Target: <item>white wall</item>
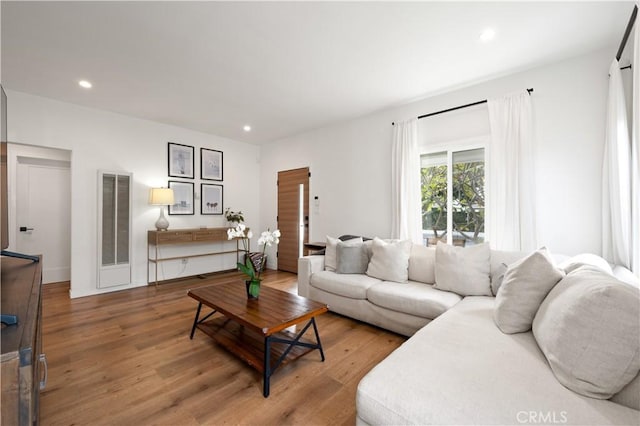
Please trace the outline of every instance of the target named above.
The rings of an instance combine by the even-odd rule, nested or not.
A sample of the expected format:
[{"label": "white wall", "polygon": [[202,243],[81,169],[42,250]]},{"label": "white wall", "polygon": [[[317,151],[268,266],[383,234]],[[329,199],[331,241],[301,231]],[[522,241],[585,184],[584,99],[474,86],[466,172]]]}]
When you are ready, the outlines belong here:
[{"label": "white wall", "polygon": [[[324,240],[325,235],[355,234],[386,236],[390,235],[390,164],[391,122],[531,87],[536,124],[537,212],[540,245],[547,245],[552,251],[570,254],[585,252],[601,253],[600,184],[608,67],[616,49],[611,48],[561,62],[507,76],[268,144],[263,148],[185,129],[110,113],[7,90],[9,142],[70,150],[72,154],[72,297],[102,292],[96,288],[97,169],[133,172],[133,284],[119,289],[146,284],[146,229],[152,229],[158,214],[157,208],[147,205],[148,187],[167,185],[167,141],[196,146],[196,193],[199,193],[199,147],[224,150],[224,206],[245,212],[248,225],[257,230],[276,227],[277,201],[277,171],[308,166],[311,171],[311,199],[310,240]],[[427,146],[449,139],[466,138],[486,131],[485,106],[421,120],[422,144]],[[192,259],[185,269],[180,264],[165,264],[159,275],[161,279],[200,273],[216,268],[233,267],[234,258],[227,257],[223,260]],[[192,216],[169,216],[171,228],[224,225],[222,216],[200,216],[196,199],[196,214]],[[314,207],[313,196],[319,196],[319,208]],[[274,256],[270,256],[270,267],[274,267]]]},{"label": "white wall", "polygon": [[[195,146],[195,179],[186,181],[194,182],[196,195],[200,193],[200,182],[221,183],[200,180],[199,147],[224,151],[224,206],[243,211],[248,225],[260,229],[259,189],[256,183],[260,177],[258,163],[260,147],[194,131],[56,101],[6,89],[8,100],[8,138],[10,142],[63,149],[71,151],[72,220],[71,251],[71,296],[75,297],[145,285],[147,278],[146,230],[153,229],[159,213],[158,207],[147,205],[149,187],[167,186],[167,141]],[[100,169],[133,173],[133,222],[132,285],[99,290],[96,286],[97,250],[97,172]],[[164,264],[159,273],[160,280],[235,267],[235,255],[192,259],[184,268],[179,261]],[[222,216],[200,216],[200,202],[196,199],[194,216],[168,216],[171,228],[180,228],[206,226],[213,227],[227,224]]]},{"label": "white wall", "polygon": [[[612,46],[605,50],[496,79],[339,124],[275,142],[264,147],[261,159],[261,200],[262,222],[273,226],[277,212],[276,171],[306,166],[311,168],[311,200],[310,241],[323,241],[326,235],[354,234],[388,237],[390,233],[390,165],[392,122],[533,87],[532,97],[535,117],[538,244],[547,246],[552,252],[571,254],[584,252],[601,253],[601,172],[608,68],[617,47]],[[440,142],[445,139],[467,138],[483,132],[483,119],[477,115],[486,113],[486,106],[421,120],[420,129],[431,133],[422,136],[423,145]],[[319,212],[313,209],[313,196],[318,196],[320,201]]]}]

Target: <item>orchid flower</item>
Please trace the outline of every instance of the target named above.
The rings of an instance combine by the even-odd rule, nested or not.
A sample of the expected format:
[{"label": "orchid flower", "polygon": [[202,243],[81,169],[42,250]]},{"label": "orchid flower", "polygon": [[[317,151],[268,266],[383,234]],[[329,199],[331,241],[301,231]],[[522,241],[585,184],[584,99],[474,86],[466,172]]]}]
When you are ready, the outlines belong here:
[{"label": "orchid flower", "polygon": [[[237,265],[240,270],[248,276],[251,281],[260,281],[260,276],[262,272],[265,252],[267,247],[279,243],[279,239],[281,235],[280,231],[276,229],[275,231],[271,232],[269,230],[262,232],[258,240],[258,244],[263,246],[259,265],[254,265],[248,255],[245,258],[245,262],[243,263],[238,262]],[[254,236],[250,229],[245,237],[244,234],[244,226],[241,234],[242,238],[251,238]],[[242,224],[240,224],[235,228],[237,230],[229,229],[227,234],[235,236],[235,233]]]}]

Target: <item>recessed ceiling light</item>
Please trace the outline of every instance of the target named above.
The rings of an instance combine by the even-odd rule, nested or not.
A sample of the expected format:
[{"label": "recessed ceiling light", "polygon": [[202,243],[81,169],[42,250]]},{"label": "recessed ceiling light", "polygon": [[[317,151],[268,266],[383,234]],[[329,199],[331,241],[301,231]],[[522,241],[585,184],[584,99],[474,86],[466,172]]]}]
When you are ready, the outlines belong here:
[{"label": "recessed ceiling light", "polygon": [[247,125],[244,125],[243,128],[244,131],[247,132],[251,131],[251,126]]},{"label": "recessed ceiling light", "polygon": [[487,28],[482,31],[482,32],[479,37],[480,42],[488,42],[494,39],[496,34],[495,30],[491,28]]},{"label": "recessed ceiling light", "polygon": [[92,87],[92,85],[89,81],[85,80],[81,80],[77,83],[82,87],[88,89]]}]

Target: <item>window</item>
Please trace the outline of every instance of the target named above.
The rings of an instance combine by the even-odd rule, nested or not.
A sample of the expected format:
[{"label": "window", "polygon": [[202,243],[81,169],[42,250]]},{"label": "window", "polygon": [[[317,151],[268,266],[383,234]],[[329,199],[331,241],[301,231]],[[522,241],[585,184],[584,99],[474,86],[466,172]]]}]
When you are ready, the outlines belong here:
[{"label": "window", "polygon": [[426,246],[434,246],[440,241],[459,246],[478,244],[484,242],[485,208],[485,172],[484,147],[464,150],[447,150],[421,155],[421,179],[423,238]]}]

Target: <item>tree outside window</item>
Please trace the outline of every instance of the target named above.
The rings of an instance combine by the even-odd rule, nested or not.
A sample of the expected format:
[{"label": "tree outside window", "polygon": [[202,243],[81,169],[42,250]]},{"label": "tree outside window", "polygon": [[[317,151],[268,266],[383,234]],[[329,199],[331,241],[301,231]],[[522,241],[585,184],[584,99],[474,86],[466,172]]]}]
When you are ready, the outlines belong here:
[{"label": "tree outside window", "polygon": [[[447,242],[449,232],[451,237],[452,244],[461,246],[477,244],[484,241],[485,206],[484,181],[485,177],[484,156],[484,149],[471,150],[452,152],[450,157],[447,152],[426,155],[422,157],[421,181],[422,187],[422,212],[423,234],[426,245],[434,245],[439,241]],[[447,211],[451,210],[451,224],[448,223]],[[450,183],[447,174],[451,167]]]}]

